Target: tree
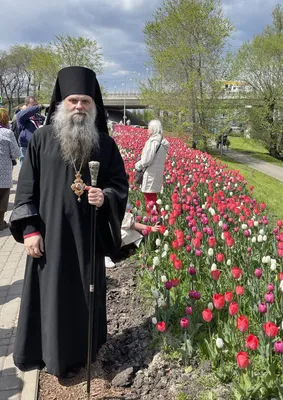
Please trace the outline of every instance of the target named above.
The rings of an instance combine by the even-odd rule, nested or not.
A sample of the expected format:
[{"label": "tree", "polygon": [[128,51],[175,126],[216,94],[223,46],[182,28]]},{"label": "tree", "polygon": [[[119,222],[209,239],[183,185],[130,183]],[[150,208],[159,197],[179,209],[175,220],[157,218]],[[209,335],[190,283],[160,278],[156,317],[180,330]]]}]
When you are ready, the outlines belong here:
[{"label": "tree", "polygon": [[277,5],[272,14],[273,20],[272,25],[268,25],[261,34],[256,35],[251,41],[245,42],[239,50],[236,61],[235,66],[238,76],[246,81],[251,86],[252,90],[248,96],[254,105],[250,110],[249,116],[251,125],[251,135],[255,138],[259,139],[264,143],[270,154],[278,158],[283,159],[283,138],[282,134],[283,114],[282,116],[283,108],[282,96],[283,90],[283,6]]},{"label": "tree", "polygon": [[157,110],[166,110],[168,116],[167,121],[172,123],[167,128],[177,127],[178,122],[182,121],[182,127],[193,131],[194,136],[202,135],[204,142],[211,127],[211,122],[219,112],[219,97],[224,90],[220,81],[227,67],[223,55],[223,50],[229,38],[233,28],[229,20],[224,18],[219,0],[163,0],[162,4],[157,10],[152,21],[146,23],[144,30],[146,45],[151,58],[151,63],[154,69],[154,76],[146,87],[143,87],[142,94],[146,102]]},{"label": "tree", "polygon": [[100,50],[96,41],[87,38],[81,37],[73,37],[64,35],[60,35],[55,37],[53,44],[53,48],[59,59],[59,68],[70,66],[82,66],[87,67],[94,70],[98,74],[102,73],[102,54],[99,52]]}]

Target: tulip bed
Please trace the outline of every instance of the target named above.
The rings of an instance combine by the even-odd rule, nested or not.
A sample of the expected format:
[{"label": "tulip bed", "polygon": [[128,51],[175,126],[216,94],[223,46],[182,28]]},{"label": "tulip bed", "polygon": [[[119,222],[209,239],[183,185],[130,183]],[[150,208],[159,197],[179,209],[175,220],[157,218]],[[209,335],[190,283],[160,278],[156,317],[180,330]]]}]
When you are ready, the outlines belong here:
[{"label": "tulip bed", "polygon": [[256,399],[283,398],[282,372],[283,368],[283,338],[282,329],[283,291],[283,222],[279,219],[276,226],[269,226],[265,203],[259,204],[253,196],[253,187],[247,187],[244,177],[237,172],[229,170],[210,155],[189,148],[180,138],[169,138],[170,148],[165,167],[163,188],[158,197],[158,212],[152,203],[151,215],[147,217],[142,193],[133,183],[134,167],[147,138],[147,131],[135,128],[117,126],[114,135],[125,162],[126,169],[130,176],[130,200],[137,220],[151,225],[155,223],[158,213],[163,217],[159,233],[142,232],[145,237],[139,252],[141,284],[144,298],[151,300],[155,307],[155,314],[152,320],[154,330],[163,344],[165,350],[180,354],[184,364],[188,364],[192,356],[210,360],[217,376],[223,382],[232,382],[233,397],[237,399]]}]

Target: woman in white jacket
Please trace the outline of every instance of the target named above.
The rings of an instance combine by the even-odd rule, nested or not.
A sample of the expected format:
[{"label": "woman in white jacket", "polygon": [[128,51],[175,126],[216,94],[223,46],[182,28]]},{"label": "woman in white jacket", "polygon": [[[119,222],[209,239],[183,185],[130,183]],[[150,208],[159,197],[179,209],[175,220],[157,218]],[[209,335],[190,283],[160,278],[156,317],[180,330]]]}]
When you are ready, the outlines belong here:
[{"label": "woman in white jacket", "polygon": [[152,207],[149,206],[150,201],[154,203],[158,211],[157,202],[157,195],[161,190],[163,182],[163,175],[165,162],[169,147],[169,143],[163,136],[163,132],[161,122],[158,120],[153,120],[149,122],[148,129],[149,137],[143,149],[141,156],[141,160],[135,164],[135,169],[139,171],[145,169],[141,190],[144,194],[147,212],[150,215]]}]

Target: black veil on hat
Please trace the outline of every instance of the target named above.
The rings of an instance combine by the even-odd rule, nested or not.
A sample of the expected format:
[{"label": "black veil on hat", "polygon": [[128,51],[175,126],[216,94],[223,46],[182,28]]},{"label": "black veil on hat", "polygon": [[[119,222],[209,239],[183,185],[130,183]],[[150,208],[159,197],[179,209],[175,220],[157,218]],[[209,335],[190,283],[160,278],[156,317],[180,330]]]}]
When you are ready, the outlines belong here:
[{"label": "black veil on hat", "polygon": [[46,121],[46,125],[50,124],[52,115],[56,109],[56,105],[66,98],[67,96],[76,94],[85,95],[92,97],[97,108],[96,126],[99,132],[109,133],[108,132],[105,109],[103,103],[100,87],[94,71],[85,67],[71,66],[63,69],[58,72],[58,76],[55,85],[52,96]]}]

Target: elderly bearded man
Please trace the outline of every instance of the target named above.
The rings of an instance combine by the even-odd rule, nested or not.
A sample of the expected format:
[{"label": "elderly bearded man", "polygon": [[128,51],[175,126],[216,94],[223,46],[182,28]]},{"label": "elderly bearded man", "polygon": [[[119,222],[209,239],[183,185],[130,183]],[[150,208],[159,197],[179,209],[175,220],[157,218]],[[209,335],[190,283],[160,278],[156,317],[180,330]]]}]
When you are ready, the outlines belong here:
[{"label": "elderly bearded man", "polygon": [[[10,221],[10,229],[16,240],[24,243],[28,254],[16,340],[14,350],[14,363],[22,370],[45,367],[48,372],[57,376],[68,376],[71,370],[86,363],[87,356],[88,312],[89,308],[90,232],[90,204],[97,207],[95,296],[93,361],[99,348],[106,341],[106,290],[104,256],[116,251],[120,246],[120,229],[127,201],[128,184],[122,158],[114,141],[108,134],[104,108],[98,83],[94,72],[86,68],[78,67],[68,67],[59,72],[51,102],[46,126],[36,131],[31,139],[26,158],[20,173],[14,209]],[[88,166],[89,160],[100,161],[100,166],[96,188],[89,187],[91,181]],[[74,183],[75,179],[81,184],[81,192]]]}]

